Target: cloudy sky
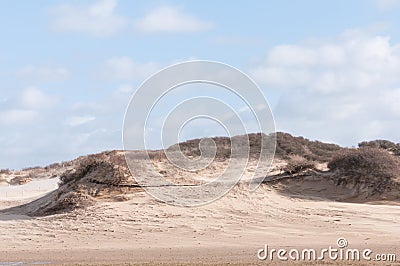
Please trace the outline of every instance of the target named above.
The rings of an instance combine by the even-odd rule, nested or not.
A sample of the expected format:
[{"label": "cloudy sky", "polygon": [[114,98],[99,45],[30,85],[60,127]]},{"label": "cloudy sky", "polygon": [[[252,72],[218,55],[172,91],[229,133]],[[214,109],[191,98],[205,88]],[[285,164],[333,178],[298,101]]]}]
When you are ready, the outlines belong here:
[{"label": "cloudy sky", "polygon": [[0,168],[19,168],[73,159],[77,156],[100,151],[122,148],[121,134],[124,111],[133,92],[151,74],[171,64],[192,59],[202,59],[222,62],[241,69],[256,81],[266,96],[274,113],[277,130],[349,146],[355,145],[361,140],[383,138],[399,142],[400,123],[400,0],[346,0],[324,1],[317,0],[245,1],[124,1],[120,0],[52,1],[35,1],[0,1],[0,149]]}]

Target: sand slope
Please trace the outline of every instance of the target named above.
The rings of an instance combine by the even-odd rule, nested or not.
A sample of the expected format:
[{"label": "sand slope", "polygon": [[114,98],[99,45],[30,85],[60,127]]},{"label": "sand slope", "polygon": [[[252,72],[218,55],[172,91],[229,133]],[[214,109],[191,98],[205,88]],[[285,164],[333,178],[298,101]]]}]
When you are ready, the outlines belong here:
[{"label": "sand slope", "polygon": [[[270,248],[302,249],[309,248],[317,249],[335,247],[338,238],[343,237],[348,241],[350,248],[372,249],[374,253],[394,253],[400,261],[400,207],[397,201],[384,200],[380,197],[378,202],[366,199],[362,203],[340,202],[342,198],[353,191],[350,187],[336,185],[328,173],[327,178],[322,174],[315,176],[300,176],[278,180],[282,173],[281,168],[286,162],[281,158],[276,159],[268,177],[274,182],[264,182],[255,192],[249,192],[249,180],[256,171],[259,180],[264,180],[268,168],[257,168],[257,160],[251,159],[241,181],[223,197],[209,204],[190,208],[172,206],[156,200],[136,185],[131,176],[127,176],[123,153],[116,151],[94,155],[90,158],[79,158],[62,178],[70,180],[54,191],[58,179],[36,180],[21,186],[0,186],[0,264],[20,263],[59,264],[88,263],[95,264],[130,263],[154,265],[175,265],[179,263],[195,265],[267,265],[268,261],[259,261],[256,252],[267,244]],[[156,171],[185,190],[185,184],[200,184],[212,180],[226,169],[228,162],[224,159],[225,153],[205,169],[188,173],[178,168],[170,167],[165,158],[154,151],[151,155]],[[71,208],[57,209],[52,208],[75,191],[91,200],[84,206],[75,205]],[[133,175],[151,176],[153,172],[145,168],[136,168]],[[103,160],[100,164],[83,164],[83,168],[76,167],[80,163],[93,158]],[[319,143],[314,143],[316,148],[325,147]],[[273,265],[282,265],[282,261],[275,261]],[[325,265],[338,264],[328,260]],[[391,265],[395,263],[381,263],[378,265]],[[365,265],[364,261],[352,265]],[[330,150],[336,150],[337,146],[331,146]],[[321,163],[321,169],[327,166]],[[397,195],[399,191],[391,191]]]},{"label": "sand slope", "polygon": [[399,253],[400,217],[400,207],[396,206],[358,204],[289,198],[281,195],[265,184],[253,193],[249,193],[246,186],[240,185],[223,198],[208,205],[192,208],[173,207],[156,201],[144,192],[136,193],[134,199],[124,202],[112,202],[100,203],[87,209],[64,214],[35,218],[31,218],[24,216],[0,214],[0,229],[2,241],[0,243],[0,261],[48,261],[56,263],[63,262],[147,262],[151,261],[174,262],[234,262],[259,263],[256,256],[257,250],[267,244],[276,247],[305,247],[314,248],[334,245],[337,237],[345,237],[352,247],[365,247]]}]

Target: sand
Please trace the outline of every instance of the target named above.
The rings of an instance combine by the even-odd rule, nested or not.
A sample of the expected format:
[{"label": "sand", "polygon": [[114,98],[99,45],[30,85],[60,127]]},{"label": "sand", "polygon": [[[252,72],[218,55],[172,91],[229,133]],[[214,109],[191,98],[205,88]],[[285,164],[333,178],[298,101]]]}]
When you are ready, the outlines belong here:
[{"label": "sand", "polygon": [[[32,218],[22,214],[0,213],[0,266],[5,263],[72,264],[77,263],[100,264],[113,264],[124,263],[158,265],[174,265],[178,263],[194,265],[215,264],[226,265],[266,265],[268,261],[260,261],[257,257],[257,251],[267,245],[272,248],[311,248],[318,249],[336,245],[336,240],[340,237],[346,238],[350,247],[362,249],[369,248],[376,252],[395,253],[400,261],[400,206],[387,204],[375,205],[337,202],[315,198],[301,198],[279,193],[279,189],[273,185],[263,185],[253,193],[249,192],[247,182],[243,181],[222,198],[204,206],[189,208],[171,206],[156,200],[144,192],[140,192],[130,195],[130,200],[122,202],[111,202],[101,201],[87,209],[49,216]],[[55,189],[56,179],[34,181],[22,186],[4,186],[0,188],[0,208],[3,209],[29,202]],[[250,165],[247,173],[254,171],[254,165]],[[282,265],[281,261],[275,261],[275,265]],[[22,188],[25,194],[19,194]],[[211,173],[204,178],[212,177]],[[328,265],[334,263],[327,260]],[[4,197],[6,191],[9,197]]]},{"label": "sand", "polygon": [[59,178],[53,178],[51,179],[35,180],[31,182],[22,185],[12,186],[10,185],[0,186],[0,199],[4,201],[13,201],[25,199],[29,199],[41,196],[51,191],[55,190],[58,186]]}]

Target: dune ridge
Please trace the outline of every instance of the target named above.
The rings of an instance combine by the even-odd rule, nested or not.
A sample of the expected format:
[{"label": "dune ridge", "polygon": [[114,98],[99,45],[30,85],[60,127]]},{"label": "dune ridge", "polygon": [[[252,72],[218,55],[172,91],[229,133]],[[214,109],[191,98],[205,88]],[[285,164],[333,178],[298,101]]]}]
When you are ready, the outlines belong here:
[{"label": "dune ridge", "polygon": [[[353,247],[369,247],[377,251],[399,253],[398,241],[400,214],[398,176],[388,177],[354,176],[340,168],[335,168],[329,165],[337,154],[358,151],[290,135],[277,133],[277,152],[271,169],[257,169],[261,133],[249,135],[250,157],[241,181],[223,197],[209,204],[193,208],[175,207],[154,199],[141,188],[130,173],[125,161],[124,151],[110,151],[80,157],[73,161],[48,167],[22,170],[31,174],[31,183],[59,178],[59,187],[43,194],[0,201],[0,229],[4,241],[0,241],[0,261],[47,261],[53,263],[116,263],[133,262],[137,263],[194,264],[198,262],[221,265],[231,263],[258,265],[257,250],[267,244],[277,247],[323,247],[334,244],[338,237],[345,237]],[[162,151],[149,151],[149,157],[156,170],[178,186],[200,184],[212,180],[228,167],[229,157],[229,139],[219,137],[213,139],[217,146],[217,158],[206,168],[188,173],[170,166],[168,160]],[[196,159],[199,155],[199,139],[177,144],[188,158]],[[251,193],[248,188],[249,182],[256,170],[263,183],[256,191]],[[374,147],[396,161],[399,157],[391,150]],[[13,170],[2,174],[8,185],[15,176]],[[146,169],[135,169],[134,174],[147,175]],[[140,159],[143,153],[138,151],[133,155]]]}]

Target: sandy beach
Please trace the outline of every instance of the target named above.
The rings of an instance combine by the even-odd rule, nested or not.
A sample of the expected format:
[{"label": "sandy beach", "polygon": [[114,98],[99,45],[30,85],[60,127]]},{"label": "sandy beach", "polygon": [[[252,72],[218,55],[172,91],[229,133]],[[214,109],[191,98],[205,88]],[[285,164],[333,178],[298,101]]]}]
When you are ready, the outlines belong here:
[{"label": "sandy beach", "polygon": [[[336,247],[337,238],[344,237],[348,242],[349,247],[362,249],[369,248],[375,252],[399,254],[400,216],[400,206],[360,204],[293,198],[278,193],[273,186],[263,185],[251,194],[244,183],[240,183],[224,197],[208,205],[193,208],[175,207],[157,201],[144,192],[132,194],[130,200],[122,202],[101,202],[84,210],[78,210],[68,213],[35,218],[22,215],[2,213],[0,219],[1,242],[0,265],[11,262],[63,264],[86,263],[93,264],[144,263],[168,265],[183,264],[193,264],[266,265],[269,260],[261,261],[257,258],[257,251],[267,245],[272,248],[326,248],[330,245]],[[40,195],[30,198],[22,197],[2,198],[1,205],[2,209],[28,202]],[[37,182],[44,186],[43,181],[36,181],[29,186],[34,189]],[[326,260],[325,263],[343,263]],[[50,178],[47,185],[55,184]],[[279,266],[282,261],[275,261]]]}]

